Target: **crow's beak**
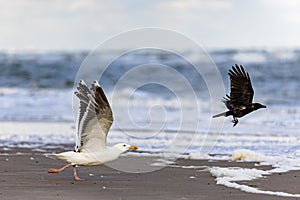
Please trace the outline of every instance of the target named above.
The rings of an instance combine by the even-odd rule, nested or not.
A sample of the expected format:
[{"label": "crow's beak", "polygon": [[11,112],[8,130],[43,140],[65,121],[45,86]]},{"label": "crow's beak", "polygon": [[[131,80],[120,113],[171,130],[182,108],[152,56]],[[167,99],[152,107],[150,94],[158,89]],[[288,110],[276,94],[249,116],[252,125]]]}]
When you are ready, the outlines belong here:
[{"label": "crow's beak", "polygon": [[263,105],[262,104],[262,108],[267,108],[267,106]]},{"label": "crow's beak", "polygon": [[138,149],[138,147],[134,145],[133,145],[129,147],[129,149],[136,150]]}]

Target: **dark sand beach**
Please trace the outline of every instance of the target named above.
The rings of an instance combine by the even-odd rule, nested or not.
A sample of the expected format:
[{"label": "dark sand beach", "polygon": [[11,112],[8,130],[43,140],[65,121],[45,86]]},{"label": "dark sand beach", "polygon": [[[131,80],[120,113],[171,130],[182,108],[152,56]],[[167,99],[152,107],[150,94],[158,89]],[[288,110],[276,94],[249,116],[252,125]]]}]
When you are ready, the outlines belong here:
[{"label": "dark sand beach", "polygon": [[[214,179],[208,171],[190,168],[184,169],[175,165],[194,166],[216,166],[225,167],[232,166],[237,167],[241,166],[247,168],[270,168],[270,166],[255,167],[253,163],[218,161],[210,162],[206,160],[177,160],[173,167],[165,167],[159,170],[147,173],[127,173],[115,170],[105,166],[83,167],[78,168],[79,176],[88,180],[77,182],[73,180],[71,169],[67,169],[59,174],[48,174],[47,171],[50,168],[63,166],[63,162],[51,159],[44,156],[42,152],[32,151],[29,149],[13,149],[1,152],[0,161],[0,200],[12,200],[20,199],[24,200],[41,199],[47,200],[60,199],[87,199],[91,200],[96,199],[118,200],[123,199],[138,200],[168,199],[172,200],[177,199],[206,199],[210,200],[219,199],[229,199],[233,200],[248,199],[263,199],[267,200],[284,199],[298,199],[275,196],[249,193],[216,184]],[[284,174],[275,174],[266,178],[243,183],[267,190],[288,192],[291,193],[300,193],[300,171],[292,171]]]}]

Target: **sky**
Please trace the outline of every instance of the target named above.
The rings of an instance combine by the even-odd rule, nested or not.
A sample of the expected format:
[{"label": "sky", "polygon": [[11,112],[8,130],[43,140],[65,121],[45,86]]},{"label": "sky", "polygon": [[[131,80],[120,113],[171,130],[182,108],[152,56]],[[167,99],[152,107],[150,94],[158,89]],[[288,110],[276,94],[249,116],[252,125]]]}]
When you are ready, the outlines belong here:
[{"label": "sky", "polygon": [[29,49],[46,50],[89,50],[94,48],[102,42],[122,32],[145,27],[158,27],[173,30],[186,35],[197,42],[208,48],[298,48],[300,44],[300,0],[294,0],[147,0],[67,0],[0,0],[0,50],[25,50]]}]

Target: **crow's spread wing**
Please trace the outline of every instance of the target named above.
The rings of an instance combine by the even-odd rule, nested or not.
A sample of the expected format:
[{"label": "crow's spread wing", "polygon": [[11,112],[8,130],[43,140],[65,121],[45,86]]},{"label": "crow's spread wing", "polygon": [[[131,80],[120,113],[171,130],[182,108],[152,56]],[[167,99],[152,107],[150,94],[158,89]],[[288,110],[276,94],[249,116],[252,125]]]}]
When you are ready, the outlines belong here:
[{"label": "crow's spread wing", "polygon": [[75,149],[77,151],[85,151],[92,152],[101,151],[106,148],[106,138],[113,121],[113,115],[108,101],[102,89],[96,80],[93,84],[90,90],[86,84],[81,80],[78,85],[77,90],[75,94],[80,100],[78,120],[77,141]]},{"label": "crow's spread wing", "polygon": [[225,98],[224,96],[222,102],[225,104],[228,109],[228,110],[232,111],[233,109],[231,104],[230,103],[230,98],[227,94]]},{"label": "crow's spread wing", "polygon": [[230,90],[231,88],[230,97],[230,103],[234,109],[235,108],[242,107],[250,105],[252,102],[254,93],[249,75],[244,69],[242,65],[240,65],[240,67],[236,64],[237,65],[233,66],[231,71],[230,69],[228,74],[230,77]]}]

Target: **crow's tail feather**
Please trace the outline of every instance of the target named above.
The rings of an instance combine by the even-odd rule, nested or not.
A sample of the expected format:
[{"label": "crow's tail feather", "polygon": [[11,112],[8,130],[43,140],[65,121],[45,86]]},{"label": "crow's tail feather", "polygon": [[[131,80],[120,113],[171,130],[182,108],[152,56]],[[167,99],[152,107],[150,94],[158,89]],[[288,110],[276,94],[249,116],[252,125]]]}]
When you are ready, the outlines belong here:
[{"label": "crow's tail feather", "polygon": [[224,112],[213,116],[213,118],[224,116],[226,117],[227,115],[228,117],[227,112]]}]

